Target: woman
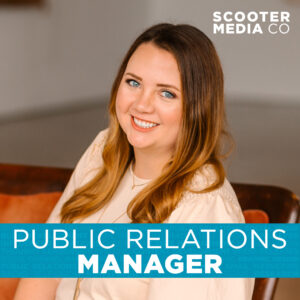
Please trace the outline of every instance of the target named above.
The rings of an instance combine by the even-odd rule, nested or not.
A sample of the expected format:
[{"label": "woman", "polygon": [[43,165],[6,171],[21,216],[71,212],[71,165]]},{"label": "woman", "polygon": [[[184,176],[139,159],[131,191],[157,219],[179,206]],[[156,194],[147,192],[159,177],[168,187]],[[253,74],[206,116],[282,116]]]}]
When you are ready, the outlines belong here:
[{"label": "woman", "polygon": [[[211,223],[244,222],[241,210],[233,190],[226,178],[220,158],[221,139],[224,132],[223,77],[221,65],[213,44],[201,31],[189,25],[158,24],[150,28],[138,37],[129,50],[122,63],[112,88],[109,111],[110,117],[110,127],[99,134],[80,160],[61,199],[49,218],[48,222],[159,223],[163,222],[176,223]],[[78,279],[24,279],[20,284],[15,299],[81,299],[165,299],[180,300],[185,298],[194,299],[251,300],[254,279],[211,278],[104,279]],[[34,285],[35,293],[28,292]]]}]

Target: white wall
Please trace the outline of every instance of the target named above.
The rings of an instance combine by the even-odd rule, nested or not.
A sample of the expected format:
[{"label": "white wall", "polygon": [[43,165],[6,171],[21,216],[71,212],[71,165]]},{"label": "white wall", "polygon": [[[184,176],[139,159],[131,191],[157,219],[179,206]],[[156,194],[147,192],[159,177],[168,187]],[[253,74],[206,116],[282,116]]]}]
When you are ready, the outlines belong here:
[{"label": "white wall", "polygon": [[0,81],[1,104],[0,117],[42,110],[53,107],[71,105],[80,101],[89,101],[97,99],[104,99],[108,96],[113,78],[122,57],[130,44],[138,33],[144,28],[143,24],[148,12],[147,3],[137,0],[116,1],[94,0],[49,0],[44,8],[14,9],[0,6]]},{"label": "white wall", "polygon": [[[299,85],[300,79],[299,73],[300,67],[300,1],[284,0],[225,0],[200,1],[196,0],[154,0],[152,10],[150,24],[163,20],[179,23],[189,23],[196,26],[207,34],[214,42],[222,61],[225,75],[227,100],[281,103],[300,103],[300,89]],[[213,26],[212,15],[214,11],[242,11],[246,12],[253,11],[287,11],[291,12],[290,32],[285,35],[274,35],[269,34],[257,35],[213,35]]]},{"label": "white wall", "polygon": [[[262,0],[217,0],[213,1],[189,0],[48,0],[44,8],[14,9],[0,7],[0,84],[1,102],[0,117],[57,107],[107,98],[114,75],[122,57],[132,41],[145,27],[161,21],[184,22],[194,24],[204,31],[214,42],[220,54],[224,67],[228,99],[239,101],[264,101],[292,103],[300,103],[299,75],[300,65],[299,55],[300,51],[300,6],[295,4],[298,1]],[[291,32],[284,36],[259,35],[225,36],[212,34],[212,12],[216,10],[241,10],[245,11],[256,10],[289,10],[292,16]]]}]

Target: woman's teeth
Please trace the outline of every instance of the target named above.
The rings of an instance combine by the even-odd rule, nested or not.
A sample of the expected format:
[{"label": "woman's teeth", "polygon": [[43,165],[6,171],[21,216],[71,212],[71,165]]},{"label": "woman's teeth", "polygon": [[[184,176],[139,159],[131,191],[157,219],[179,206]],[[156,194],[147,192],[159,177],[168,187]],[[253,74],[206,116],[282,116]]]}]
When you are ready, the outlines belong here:
[{"label": "woman's teeth", "polygon": [[133,116],[134,123],[138,126],[142,128],[149,128],[157,126],[159,124],[143,121],[139,120],[134,117]]}]

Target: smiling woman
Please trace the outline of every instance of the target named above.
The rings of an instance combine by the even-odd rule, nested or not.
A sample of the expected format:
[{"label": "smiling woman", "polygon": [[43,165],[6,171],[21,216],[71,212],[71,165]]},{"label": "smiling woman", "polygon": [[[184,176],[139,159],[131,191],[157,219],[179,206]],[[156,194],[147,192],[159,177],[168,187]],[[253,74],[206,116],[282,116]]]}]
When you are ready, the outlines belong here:
[{"label": "smiling woman", "polygon": [[[135,174],[140,177],[147,178],[153,178],[158,177],[164,164],[173,154],[181,125],[182,111],[182,103],[180,74],[175,57],[169,52],[156,46],[154,43],[148,42],[139,46],[130,59],[119,87],[116,99],[116,113],[122,129],[126,135],[129,143],[133,146],[135,161]],[[148,161],[142,158],[147,155]]]},{"label": "smiling woman", "polygon": [[[124,223],[243,223],[244,219],[236,196],[230,184],[226,178],[221,159],[222,138],[225,132],[223,72],[217,53],[212,43],[204,33],[190,25],[174,25],[165,23],[153,26],[140,35],[134,42],[125,56],[112,87],[109,110],[110,122],[108,129],[100,132],[80,160],[60,200],[47,222]],[[15,299],[55,299],[59,300],[78,299],[137,299],[146,300],[169,299],[175,300],[190,299],[251,300],[254,280],[250,278],[143,278],[96,278],[78,279],[66,278],[59,280],[22,280]]]}]

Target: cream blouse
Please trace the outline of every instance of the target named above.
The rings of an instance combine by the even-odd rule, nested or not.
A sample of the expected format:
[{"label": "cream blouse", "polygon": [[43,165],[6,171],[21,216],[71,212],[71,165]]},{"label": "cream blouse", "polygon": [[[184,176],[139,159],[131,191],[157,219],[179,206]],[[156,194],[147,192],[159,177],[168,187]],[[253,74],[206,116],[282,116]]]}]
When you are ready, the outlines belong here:
[{"label": "cream blouse", "polygon": [[[248,278],[122,278],[88,278],[81,281],[78,300],[131,300],[135,299],[144,300],[222,300],[251,300],[254,286],[254,278]],[[200,194],[185,192],[179,204],[165,223],[244,223],[243,215],[235,194],[230,184],[226,178],[223,186],[211,192]],[[126,212],[128,204],[133,198],[150,181],[136,177],[129,168],[109,204],[98,212],[83,220],[84,223],[129,223],[130,220]],[[48,219],[49,224],[60,222],[59,213],[63,204],[71,197],[75,189],[83,185],[94,177],[102,163],[102,151],[107,133],[107,129],[100,132],[78,163],[62,196]],[[56,294],[56,300],[73,300],[76,283],[76,278],[65,278],[60,281]],[[213,181],[215,174],[212,167],[206,166],[202,171],[197,173],[190,184],[192,188],[202,189]],[[131,189],[134,182],[135,187]]]}]

